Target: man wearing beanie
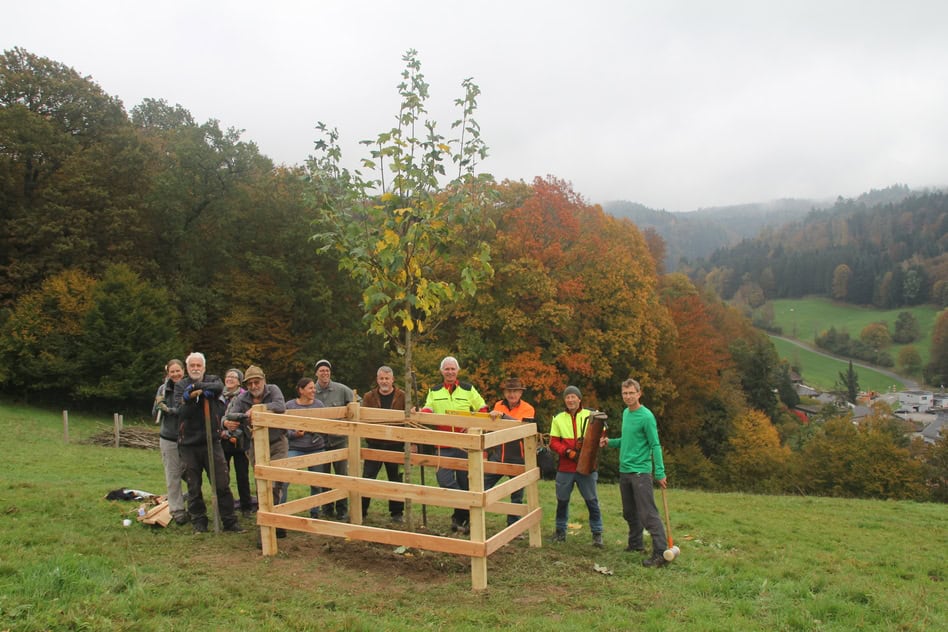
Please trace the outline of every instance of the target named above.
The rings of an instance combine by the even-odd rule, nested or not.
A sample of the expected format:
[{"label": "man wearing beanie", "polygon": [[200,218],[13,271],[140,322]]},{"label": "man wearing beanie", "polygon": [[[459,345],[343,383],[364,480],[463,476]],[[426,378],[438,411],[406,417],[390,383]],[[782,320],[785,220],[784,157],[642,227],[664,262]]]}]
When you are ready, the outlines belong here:
[{"label": "man wearing beanie", "polygon": [[[315,398],[323,403],[327,407],[344,406],[357,399],[354,392],[349,386],[331,380],[332,366],[328,360],[321,359],[315,364],[316,384],[316,391]],[[349,521],[348,498],[344,498],[322,508],[322,515],[329,519],[335,517],[340,521],[345,522]],[[329,451],[348,447],[348,437],[344,435],[335,435],[329,434],[327,438],[326,450]],[[348,476],[348,461],[344,459],[340,461],[334,461],[331,466],[336,475]],[[326,473],[330,473],[328,464]]]},{"label": "man wearing beanie", "polygon": [[569,514],[569,503],[574,484],[578,489],[587,506],[593,545],[600,548],[603,546],[603,524],[597,494],[597,483],[598,473],[595,469],[586,476],[576,471],[585,431],[590,418],[591,411],[581,407],[582,393],[576,386],[570,385],[565,389],[563,394],[565,409],[552,419],[550,433],[550,447],[560,456],[555,482],[557,504],[553,542],[565,542]]}]

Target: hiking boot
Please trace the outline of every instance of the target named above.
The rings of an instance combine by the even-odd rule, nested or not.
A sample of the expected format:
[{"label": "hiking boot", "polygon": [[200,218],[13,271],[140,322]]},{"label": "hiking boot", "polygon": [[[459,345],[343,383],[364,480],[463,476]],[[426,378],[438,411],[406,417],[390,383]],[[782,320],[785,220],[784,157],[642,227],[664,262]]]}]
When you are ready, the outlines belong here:
[{"label": "hiking boot", "polygon": [[245,533],[245,529],[243,529],[239,524],[235,523],[228,526],[223,527],[223,532],[236,533]]},{"label": "hiking boot", "polygon": [[450,530],[453,532],[457,532],[462,529],[462,525],[452,518]]},{"label": "hiking boot", "polygon": [[190,521],[190,517],[185,511],[174,516],[174,521],[177,525],[181,526],[186,524]]},{"label": "hiking boot", "polygon": [[276,537],[281,539],[287,537],[287,531],[283,528],[276,528]]},{"label": "hiking boot", "polygon": [[661,554],[656,556],[654,555],[642,561],[642,565],[645,567],[654,567],[656,568],[664,566],[668,563]]},{"label": "hiking boot", "polygon": [[206,533],[208,530],[208,524],[205,522],[196,522],[192,524],[192,529],[194,533]]},{"label": "hiking boot", "polygon": [[349,514],[346,510],[337,514],[337,520],[341,522],[348,522],[350,518]]},{"label": "hiking boot", "polygon": [[635,553],[644,554],[645,553],[645,549],[640,547],[627,546],[624,550],[626,552],[631,552]]},{"label": "hiking boot", "polygon": [[391,517],[391,522],[393,523],[400,524],[404,522],[404,519],[403,514],[393,514]]},{"label": "hiking boot", "polygon": [[594,547],[600,548],[604,548],[603,535],[600,531],[600,533],[592,533],[592,542]]},{"label": "hiking boot", "polygon": [[565,530],[556,530],[552,538],[553,542],[566,542],[566,534]]}]

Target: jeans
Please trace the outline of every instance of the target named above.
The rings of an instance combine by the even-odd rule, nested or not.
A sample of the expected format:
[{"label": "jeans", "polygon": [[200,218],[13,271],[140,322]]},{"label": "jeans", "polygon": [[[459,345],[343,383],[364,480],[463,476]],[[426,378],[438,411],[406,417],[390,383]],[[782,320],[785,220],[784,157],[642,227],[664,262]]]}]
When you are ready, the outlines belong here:
[{"label": "jeans", "polygon": [[[445,468],[438,468],[436,472],[436,477],[440,487],[451,489],[469,490],[469,476],[467,470],[456,470]],[[470,513],[469,509],[455,508],[452,517],[452,521],[459,525],[464,525],[469,523],[470,517]],[[455,458],[460,458],[467,459],[467,455],[466,451],[458,448],[442,448],[438,447],[439,456]]]},{"label": "jeans", "polygon": [[584,475],[574,472],[563,472],[559,471],[556,475],[555,484],[557,503],[555,526],[557,532],[565,532],[568,523],[569,513],[569,502],[574,484],[579,489],[580,493],[586,504],[589,515],[589,526],[592,533],[603,533],[603,522],[597,496],[597,486],[598,472],[594,471],[588,475]]},{"label": "jeans", "polygon": [[649,530],[652,540],[652,555],[661,555],[667,547],[667,541],[664,526],[662,522],[654,499],[653,482],[653,477],[651,473],[638,474],[634,473],[620,473],[620,480],[619,484],[623,508],[623,517],[629,525],[628,544],[629,548],[636,549],[643,549],[643,527]]},{"label": "jeans", "polygon": [[[304,451],[291,449],[287,452],[289,457],[301,456],[307,454],[322,452],[324,450]],[[314,465],[307,468],[309,472],[325,472],[326,465]],[[310,516],[317,519],[320,515],[320,511],[319,507],[314,507],[310,509]],[[288,483],[282,491],[281,503],[286,502],[288,494]],[[321,492],[322,488],[315,486],[310,486],[310,494],[315,495]]]},{"label": "jeans", "polygon": [[[348,447],[348,436],[344,435],[326,435],[327,439],[327,450],[333,450]],[[330,474],[330,466],[335,475],[348,476],[348,458],[341,461],[336,461],[325,466],[325,472]],[[343,498],[328,506],[329,514],[334,512],[339,516],[347,515],[348,511],[348,498]]]}]

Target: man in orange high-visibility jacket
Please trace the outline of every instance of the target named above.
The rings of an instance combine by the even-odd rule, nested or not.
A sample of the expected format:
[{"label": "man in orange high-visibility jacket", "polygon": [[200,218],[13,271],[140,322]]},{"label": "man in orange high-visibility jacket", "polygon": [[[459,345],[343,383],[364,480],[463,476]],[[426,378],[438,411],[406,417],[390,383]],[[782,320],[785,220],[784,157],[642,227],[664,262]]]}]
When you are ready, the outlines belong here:
[{"label": "man in orange high-visibility jacket", "polygon": [[[504,399],[496,402],[491,413],[492,417],[496,415],[519,420],[526,423],[533,423],[535,419],[535,411],[532,405],[522,399],[524,387],[520,379],[512,376],[504,382],[503,389]],[[524,441],[520,440],[507,443],[492,449],[491,460],[506,463],[524,464]],[[487,474],[485,478],[485,489],[490,489],[500,481],[503,475],[497,474]],[[523,504],[524,490],[520,489],[511,494],[511,502],[518,504]],[[507,519],[508,526],[518,520],[518,516],[508,514]]]}]

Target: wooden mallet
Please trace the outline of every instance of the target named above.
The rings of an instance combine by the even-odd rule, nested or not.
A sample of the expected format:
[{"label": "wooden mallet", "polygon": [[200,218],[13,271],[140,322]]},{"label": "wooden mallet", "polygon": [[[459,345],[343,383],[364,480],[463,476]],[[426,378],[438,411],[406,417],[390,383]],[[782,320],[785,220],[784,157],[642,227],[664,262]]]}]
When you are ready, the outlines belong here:
[{"label": "wooden mallet", "polygon": [[665,488],[661,487],[661,493],[663,502],[667,535],[667,541],[668,547],[663,553],[664,559],[669,562],[675,560],[680,554],[680,550],[678,546],[674,544],[670,521],[668,503]]}]

